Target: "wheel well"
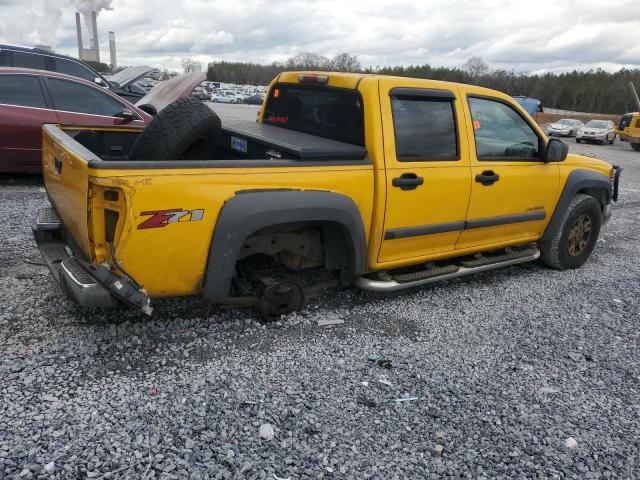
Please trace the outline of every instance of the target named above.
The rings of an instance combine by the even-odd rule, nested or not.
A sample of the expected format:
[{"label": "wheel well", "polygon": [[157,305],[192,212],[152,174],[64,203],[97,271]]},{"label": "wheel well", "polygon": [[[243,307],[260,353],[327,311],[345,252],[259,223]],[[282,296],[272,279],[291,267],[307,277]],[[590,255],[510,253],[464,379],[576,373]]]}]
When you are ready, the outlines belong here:
[{"label": "wheel well", "polygon": [[345,226],[337,222],[326,221],[316,222],[300,222],[271,225],[253,232],[245,239],[238,257],[238,261],[256,254],[262,254],[276,258],[287,267],[296,270],[321,266],[328,270],[339,270],[342,281],[346,283],[350,281],[354,274],[355,268],[355,248]]},{"label": "wheel well", "polygon": [[609,202],[609,193],[604,188],[596,187],[590,187],[588,188],[584,188],[575,193],[580,194],[584,194],[588,195],[592,197],[598,201],[602,210]]}]

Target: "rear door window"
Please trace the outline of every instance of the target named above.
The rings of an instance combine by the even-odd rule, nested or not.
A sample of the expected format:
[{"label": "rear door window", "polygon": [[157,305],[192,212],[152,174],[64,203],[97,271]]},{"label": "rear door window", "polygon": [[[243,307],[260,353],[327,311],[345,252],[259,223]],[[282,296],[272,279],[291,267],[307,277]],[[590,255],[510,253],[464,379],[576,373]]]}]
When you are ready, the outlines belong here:
[{"label": "rear door window", "polygon": [[53,78],[47,78],[47,86],[55,109],[61,111],[89,114],[113,117],[122,112],[125,106],[101,90],[76,82]]},{"label": "rear door window", "polygon": [[87,68],[80,64],[76,62],[59,58],[55,58],[56,67],[56,71],[65,74],[85,79],[94,82],[96,77],[96,74]]},{"label": "rear door window", "polygon": [[455,160],[459,159],[455,117],[452,99],[442,98],[417,97],[392,97],[391,101],[393,114],[396,151],[396,157],[398,161],[436,161]]},{"label": "rear door window", "polygon": [[15,67],[36,69],[43,70],[47,70],[47,56],[31,53],[16,51],[12,51],[12,66]]},{"label": "rear door window", "polygon": [[46,108],[45,101],[39,79],[35,76],[25,75],[0,75],[0,104],[30,107]]},{"label": "rear door window", "polygon": [[364,135],[363,104],[358,91],[326,87],[296,84],[276,84],[273,88],[267,101],[263,117],[263,123],[352,144],[364,146]]}]

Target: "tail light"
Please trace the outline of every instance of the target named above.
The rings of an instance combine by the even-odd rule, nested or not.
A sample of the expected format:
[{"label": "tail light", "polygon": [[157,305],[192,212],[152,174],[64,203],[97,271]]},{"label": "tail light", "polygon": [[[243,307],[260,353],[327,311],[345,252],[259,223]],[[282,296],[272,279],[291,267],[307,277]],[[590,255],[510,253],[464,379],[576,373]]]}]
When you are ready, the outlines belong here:
[{"label": "tail light", "polygon": [[305,74],[301,74],[297,77],[300,83],[305,83],[320,84],[324,85],[328,83],[328,79],[329,79],[328,75]]}]

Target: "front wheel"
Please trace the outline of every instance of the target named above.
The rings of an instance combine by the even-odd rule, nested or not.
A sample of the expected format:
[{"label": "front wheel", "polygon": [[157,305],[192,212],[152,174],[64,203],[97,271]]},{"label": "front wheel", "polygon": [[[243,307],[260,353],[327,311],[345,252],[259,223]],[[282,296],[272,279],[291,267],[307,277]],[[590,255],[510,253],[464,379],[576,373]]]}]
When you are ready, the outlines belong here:
[{"label": "front wheel", "polygon": [[636,151],[640,151],[640,143],[631,143],[632,148]]},{"label": "front wheel", "polygon": [[561,226],[547,246],[542,248],[542,261],[552,268],[560,270],[579,268],[586,262],[594,248],[598,237],[602,222],[602,212],[600,204],[595,198],[584,194],[578,194],[570,203]]},{"label": "front wheel", "polygon": [[579,138],[577,138],[575,139],[576,143],[581,143],[581,139]]}]

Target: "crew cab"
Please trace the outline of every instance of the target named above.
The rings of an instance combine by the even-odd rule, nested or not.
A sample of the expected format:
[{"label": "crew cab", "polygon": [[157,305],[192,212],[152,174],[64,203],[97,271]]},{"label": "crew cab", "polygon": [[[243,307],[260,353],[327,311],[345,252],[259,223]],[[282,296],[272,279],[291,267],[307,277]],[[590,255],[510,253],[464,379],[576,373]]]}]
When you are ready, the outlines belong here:
[{"label": "crew cab", "polygon": [[[198,296],[208,305],[256,306],[263,318],[273,318],[300,307],[306,297],[327,286],[350,285],[373,291],[393,291],[539,259],[555,269],[577,268],[587,260],[617,198],[620,169],[600,160],[568,153],[568,145],[557,139],[549,139],[514,98],[482,87],[429,80],[349,73],[285,72],[272,80],[257,122],[219,119],[202,103],[183,99],[165,108],[143,132],[138,128],[44,125],[43,166],[45,185],[52,207],[40,211],[33,230],[40,250],[66,295],[84,306],[108,306],[122,302],[150,314],[155,297]],[[102,156],[111,139],[124,136],[134,138],[124,160],[110,160]],[[81,132],[94,132],[99,149],[83,143]]]}]

